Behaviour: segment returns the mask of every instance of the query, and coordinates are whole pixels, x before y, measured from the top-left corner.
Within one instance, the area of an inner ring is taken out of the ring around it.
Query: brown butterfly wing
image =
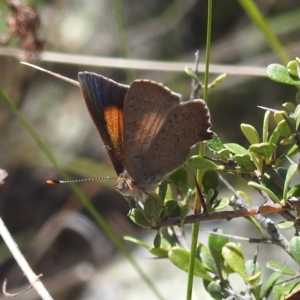
[[[181,96],[174,93],[167,88],[160,84],[152,81],[144,80],[136,80],[130,87],[127,93],[124,106],[124,164],[128,173],[132,178],[136,182],[148,176],[147,168],[145,165],[146,158],[153,140],[155,139],[170,112],[180,103]]]
[[[123,111],[125,96],[129,88],[129,86],[118,83],[101,75],[89,72],[80,72],[78,76],[80,87],[90,114],[95,124],[104,144],[104,145],[107,150],[116,172],[118,175],[124,171],[123,158]]]
[[[211,126],[209,110],[203,100],[190,100],[179,105],[172,110],[166,118],[158,133],[152,141],[146,156],[144,164],[146,172],[146,176],[152,178],[157,182],[161,181],[166,175],[183,165],[188,157],[191,147],[200,142],[212,138],[212,132],[208,130]]]

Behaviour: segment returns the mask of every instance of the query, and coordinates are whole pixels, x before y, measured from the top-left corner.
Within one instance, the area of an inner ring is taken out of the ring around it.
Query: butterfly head
[[[134,181],[130,175],[129,175],[126,171],[118,175],[117,181],[114,187],[120,193],[124,196],[126,197],[130,196],[136,199],[143,199],[147,197],[149,193],[150,192],[154,191],[157,187],[157,183],[154,184],[151,180],[146,181],[142,181],[138,183]]]

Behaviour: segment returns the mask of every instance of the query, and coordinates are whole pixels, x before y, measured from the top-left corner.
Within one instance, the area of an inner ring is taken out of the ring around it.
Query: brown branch
[[[295,210],[289,206],[282,206],[278,204],[274,204],[268,205],[259,206],[232,211],[215,212],[211,214],[205,214],[205,213],[194,215],[190,215],[186,217],[183,223],[186,224],[192,224],[198,222],[210,221],[217,220],[225,220],[229,221],[236,218],[245,217],[253,215],[261,214],[280,213]],[[179,226],[181,221],[179,217],[177,218],[172,218],[160,221],[154,229],[156,230],[162,227],[169,226]]]

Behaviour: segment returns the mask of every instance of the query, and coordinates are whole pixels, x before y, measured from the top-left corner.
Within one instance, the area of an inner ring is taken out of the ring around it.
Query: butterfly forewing
[[[160,131],[163,124],[170,111],[180,103],[181,96],[174,93],[162,85],[152,81],[142,80],[138,80],[133,82],[129,89],[125,99],[124,110],[124,164],[129,174],[133,179],[136,182],[147,176],[148,171],[145,167],[145,160],[148,154],[150,145],[151,145],[153,140]]]
[[[129,86],[121,84],[103,76],[89,72],[80,72],[78,76],[81,89],[90,114],[99,132],[103,142],[108,152],[117,174],[119,174],[124,171],[123,152],[123,111],[125,96],[129,88]]]

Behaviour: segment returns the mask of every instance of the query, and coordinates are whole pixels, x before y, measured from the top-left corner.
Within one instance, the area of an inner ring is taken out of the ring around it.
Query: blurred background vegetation
[[[44,44],[45,53],[36,58],[35,63],[47,69],[76,80],[79,71],[93,71],[127,84],[136,78],[146,78],[161,82],[188,100],[192,82],[184,72],[184,64],[193,68],[195,51],[200,49],[200,63],[204,62],[205,52],[207,3],[203,0],[134,0],[83,0],[27,1],[35,7],[40,18],[38,37]],[[148,290],[134,273],[128,263],[115,269],[111,264],[121,259],[114,245],[102,232],[69,189],[68,185],[49,186],[44,183],[49,178],[59,179],[58,174],[47,158],[17,118],[1,100],[0,105],[0,167],[7,170],[9,174],[4,185],[0,186],[0,215],[28,257],[29,261],[37,274],[42,273],[51,293],[59,299],[138,299],[142,288],[145,298]],[[29,59],[22,53],[14,53],[21,45],[20,37],[14,36],[7,43],[3,43],[0,49],[0,89],[15,103],[27,120],[42,138],[64,169],[71,173],[72,178],[115,175],[112,167],[88,113],[80,91],[77,87],[41,72],[20,64],[19,61]],[[229,74],[226,80],[210,91],[209,102],[212,117],[213,129],[226,142],[239,142],[247,147],[247,143],[240,130],[240,122],[249,123],[260,128],[264,112],[257,105],[278,108],[286,101],[292,101],[295,93],[294,88],[272,82],[261,73],[270,63],[281,62],[261,32],[253,23],[237,1],[214,0],[211,63],[237,67],[235,74]],[[142,231],[127,219],[128,205],[120,195],[111,188],[113,181],[89,182],[80,185],[95,206],[121,238],[125,235],[146,236],[150,233]],[[256,4],[283,45],[290,59],[299,56],[300,8],[298,1],[258,0]],[[181,283],[184,296],[185,282],[178,281],[178,290],[174,292],[174,268],[167,263],[163,272],[170,268],[171,272],[158,275],[155,271],[163,262],[145,261],[149,254],[142,254],[139,263],[147,267],[146,272],[151,279],[155,278],[162,294],[168,299],[180,299]],[[0,280],[8,276],[8,291],[27,282],[12,260],[6,248],[3,244],[0,249]],[[1,1],[0,30],[3,36],[9,32],[7,21],[12,12],[6,2]],[[139,62],[134,61],[125,68],[118,65],[118,58],[138,59],[147,61],[147,69],[140,69]],[[160,61],[162,66],[166,63],[178,63],[174,71],[158,69],[153,61]],[[94,57],[111,57],[111,67],[95,63]],[[36,299],[34,291],[18,299]],[[219,74],[226,72],[225,68],[210,75],[212,80]],[[249,234],[246,222],[245,232],[238,231],[238,235]],[[96,281],[90,278],[95,275],[94,268],[98,268]],[[167,290],[168,280],[172,282],[171,291]],[[240,66],[245,71],[248,75],[239,74]],[[211,229],[218,225],[209,223],[206,227]],[[256,74],[251,74],[253,66],[258,68]],[[155,299],[151,293],[148,299]],[[87,281],[90,286],[85,290]]]

